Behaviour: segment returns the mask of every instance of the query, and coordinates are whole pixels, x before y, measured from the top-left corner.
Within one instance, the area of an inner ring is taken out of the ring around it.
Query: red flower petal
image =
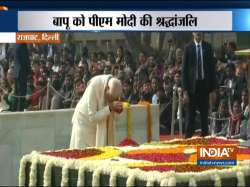
[[[125,153],[121,155],[121,157],[130,159],[141,160],[145,160],[155,162],[184,162],[188,161],[188,156],[187,156],[183,153],[176,153],[166,154],[160,153],[142,154],[133,154]]]
[[[120,142],[119,146],[138,146],[139,144],[135,141],[129,138],[126,138]]]
[[[48,155],[56,157],[60,157],[68,159],[75,159],[84,158],[92,156],[98,155],[102,153],[103,152],[97,149],[86,149],[84,150],[67,150],[51,152],[43,152],[42,154]]]

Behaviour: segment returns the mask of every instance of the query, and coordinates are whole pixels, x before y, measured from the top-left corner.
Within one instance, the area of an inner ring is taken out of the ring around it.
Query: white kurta
[[[83,96],[78,103],[75,109],[72,120],[72,124],[73,124],[71,137],[70,144],[70,149],[76,149],[94,146],[106,146],[108,143],[108,137],[114,136],[114,124],[109,121],[113,121],[112,116],[114,116],[110,112],[109,108],[105,100],[105,87],[107,86],[108,80],[113,76],[109,75],[100,75],[92,78],[88,84]],[[108,144],[115,144],[113,142]],[[108,125],[110,126],[108,131]],[[110,118],[111,120],[106,120]]]

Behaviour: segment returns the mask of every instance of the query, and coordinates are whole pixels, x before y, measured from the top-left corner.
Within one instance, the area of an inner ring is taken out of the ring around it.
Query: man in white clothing
[[[70,149],[76,149],[94,146],[99,146],[114,145],[114,126],[112,117],[114,113],[121,113],[123,108],[122,109],[122,104],[119,100],[122,94],[122,85],[120,81],[116,78],[112,77],[112,75],[99,75],[92,78],[89,82],[83,96],[78,103],[75,109],[72,120],[73,125],[70,143]],[[109,139],[113,138],[113,140]]]

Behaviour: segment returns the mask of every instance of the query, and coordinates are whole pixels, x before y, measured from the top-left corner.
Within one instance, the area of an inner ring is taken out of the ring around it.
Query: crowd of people
[[[178,106],[178,102],[182,102],[181,97],[183,95],[173,90],[181,90],[182,86],[181,78],[182,76],[183,52],[183,48],[175,48],[173,53],[168,53],[168,56],[161,57],[153,53],[139,52],[136,57],[127,49],[119,46],[116,50],[105,53],[101,51],[89,52],[87,47],[84,47],[80,55],[76,55],[76,47],[73,42],[65,45],[39,45],[33,44],[28,46],[31,65],[31,73],[28,77],[27,84],[27,92],[26,96],[18,96],[16,93],[16,76],[14,68],[15,60],[8,52],[11,48],[6,46],[5,44],[1,46],[1,51],[5,50],[4,57],[0,59],[0,107],[2,112],[13,111],[17,111],[17,105],[20,97],[24,97],[25,101],[25,110],[30,111],[53,109],[74,108],[84,92],[88,82],[93,76],[101,74],[111,74],[121,80],[123,87],[123,96],[121,100],[126,101],[132,104],[136,104],[141,101],[146,101],[151,103],[160,105],[160,133],[169,135],[172,123],[178,124],[178,120],[185,115],[184,104],[182,109],[175,107],[173,112],[173,102]],[[210,97],[209,116],[211,133],[218,135],[237,137],[241,136],[249,122],[249,107],[247,81],[248,77],[247,60],[244,58],[239,58],[233,53],[236,49],[236,43],[230,41],[227,45],[223,45],[221,49],[215,52],[214,55],[216,62],[216,78],[217,82],[215,94]],[[181,113],[183,116],[179,116],[180,110],[184,110]],[[197,128],[199,128],[199,122],[197,122]],[[177,127],[174,131],[178,131]]]

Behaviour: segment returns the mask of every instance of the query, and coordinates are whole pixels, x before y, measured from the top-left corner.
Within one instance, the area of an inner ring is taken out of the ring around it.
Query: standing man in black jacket
[[[209,95],[216,87],[215,62],[213,55],[213,51],[210,44],[202,40],[203,36],[201,32],[192,32],[193,40],[185,46],[184,53],[184,60],[182,70],[182,75],[183,97],[184,104],[188,105],[187,106],[186,117],[186,131],[185,138],[191,138],[194,132],[196,108],[200,111],[201,118],[201,122],[202,136],[208,136],[208,117],[209,99]]]

